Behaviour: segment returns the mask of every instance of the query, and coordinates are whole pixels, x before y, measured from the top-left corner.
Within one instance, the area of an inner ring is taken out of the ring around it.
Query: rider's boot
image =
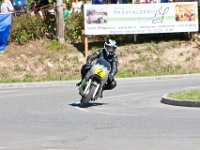
[[[76,86],[80,86],[82,82],[82,80],[80,81],[76,84]]]
[[[76,86],[80,86],[82,83],[84,77],[83,76],[82,74],[81,81],[79,81],[76,85]]]

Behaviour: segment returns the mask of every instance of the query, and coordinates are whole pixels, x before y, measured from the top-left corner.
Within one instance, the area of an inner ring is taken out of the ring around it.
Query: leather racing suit
[[[97,58],[99,58],[103,57],[105,60],[109,62],[111,66],[111,70],[109,74],[109,76],[107,82],[103,88],[103,90],[110,90],[116,87],[117,84],[114,78],[115,75],[118,71],[118,59],[116,54],[114,53],[111,55],[109,55],[107,54],[105,49],[100,49],[98,50],[91,55],[88,56],[86,62],[87,63],[83,65],[81,69],[82,80],[85,77],[88,71],[91,67],[91,65],[89,64],[93,63],[91,62]]]

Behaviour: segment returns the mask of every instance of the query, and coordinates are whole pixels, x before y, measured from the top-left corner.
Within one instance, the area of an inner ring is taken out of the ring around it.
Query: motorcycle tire
[[[84,106],[88,104],[91,99],[92,101],[93,93],[95,92],[96,86],[93,84],[91,84],[90,91],[89,92],[86,96],[82,96],[81,103],[82,106]]]

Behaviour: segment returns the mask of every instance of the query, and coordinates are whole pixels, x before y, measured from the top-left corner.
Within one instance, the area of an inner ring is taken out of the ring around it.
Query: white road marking
[[[6,91],[0,91],[0,93],[7,93],[16,92],[16,90],[10,90]]]
[[[5,147],[0,147],[0,149],[5,149]]]

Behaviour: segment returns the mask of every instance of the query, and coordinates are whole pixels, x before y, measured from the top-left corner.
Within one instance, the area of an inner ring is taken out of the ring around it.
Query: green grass
[[[192,90],[186,90],[182,91],[174,92],[168,94],[168,97],[173,98],[178,100],[189,101],[196,101],[200,102],[200,90],[198,89],[194,89]]]
[[[62,44],[58,41],[50,41],[52,42],[48,42],[45,46],[46,49],[51,50],[60,50],[62,48]]]
[[[124,69],[119,69],[117,75],[116,73],[116,77],[123,78],[129,77],[133,77],[150,76],[155,76],[168,75],[183,74],[187,74],[190,72],[185,72],[181,70],[181,66],[177,64],[178,65],[171,65],[159,66],[159,61],[158,59],[158,63],[153,63],[147,62],[149,61],[144,62],[144,68],[140,70],[133,67],[128,69],[126,69],[126,65]],[[197,72],[199,72],[198,70]]]

